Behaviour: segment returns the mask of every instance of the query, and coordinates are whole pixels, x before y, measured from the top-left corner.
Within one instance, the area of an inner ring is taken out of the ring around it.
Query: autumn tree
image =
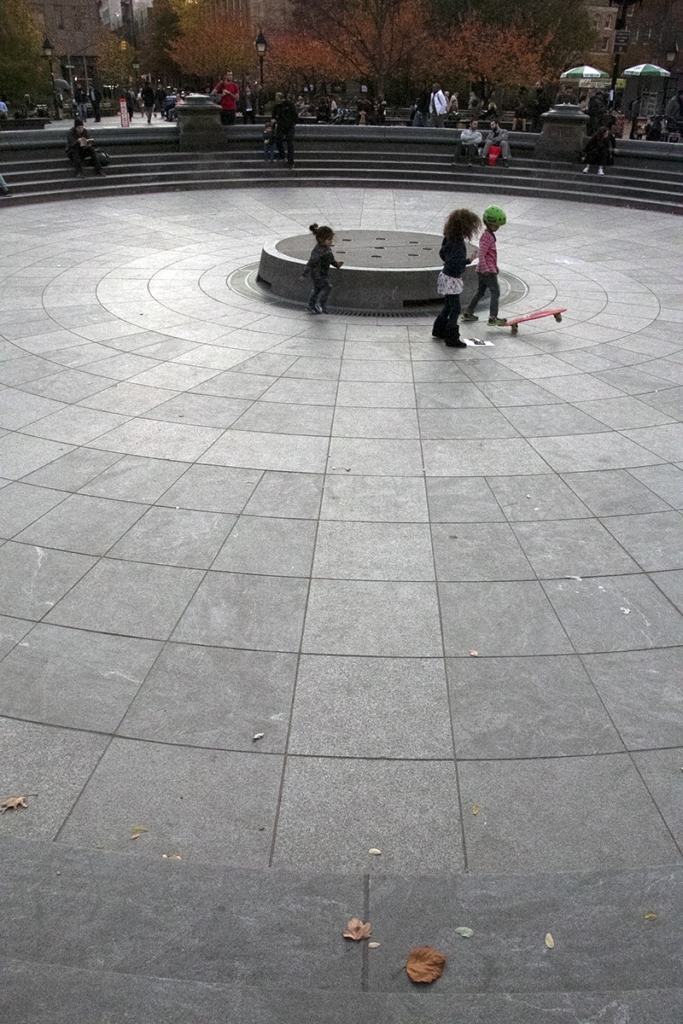
[[[427,19],[422,0],[294,0],[295,22],[309,35],[325,43],[356,77],[369,79],[378,94],[384,94],[389,80],[425,74],[425,59],[429,45]]]
[[[99,54],[97,64],[99,78],[101,82],[114,88],[127,88],[134,76],[132,64],[137,52],[129,45],[125,43],[113,32],[103,27],[100,32],[97,44]]]
[[[249,24],[238,22],[224,10],[202,6],[187,6],[181,15],[178,36],[168,42],[168,53],[184,74],[215,79],[227,70],[232,70],[237,77],[253,69],[256,60],[252,30]]]
[[[155,78],[176,76],[180,69],[171,52],[171,47],[181,34],[181,14],[182,5],[176,0],[154,0],[148,12],[141,49],[142,64]]]
[[[37,27],[24,0],[0,0],[0,95],[4,95],[12,101],[20,101],[27,92],[34,98],[49,91],[46,63],[42,58],[42,40]]]
[[[543,77],[546,68],[544,55],[548,42],[547,37],[535,39],[521,28],[513,26],[505,29],[483,21],[476,16],[470,16],[461,20],[458,25],[442,38],[436,61],[446,79],[455,75],[480,83],[485,99],[497,88],[527,85]]]
[[[313,87],[322,82],[331,82],[345,79],[353,74],[353,70],[325,41],[299,33],[278,34],[269,41],[268,77],[277,84],[297,93],[301,85]]]

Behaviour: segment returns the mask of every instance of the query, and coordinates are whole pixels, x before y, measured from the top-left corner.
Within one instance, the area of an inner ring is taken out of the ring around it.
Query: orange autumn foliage
[[[547,70],[545,57],[550,37],[537,38],[520,26],[502,27],[484,22],[475,16],[470,16],[463,19],[454,30],[442,39],[436,62],[446,78],[454,74],[474,81],[487,83],[489,93],[493,88],[527,85],[543,78]]]
[[[238,76],[254,67],[256,63],[253,31],[248,24],[237,22],[225,12],[220,13],[200,8],[183,17],[179,36],[169,44],[168,51],[183,73],[216,78],[222,76],[226,70],[231,70]]]
[[[300,78],[307,85],[324,81],[328,82],[342,80],[352,74],[352,69],[329,45],[326,41],[299,33],[277,34],[269,40],[267,64],[267,77],[281,85],[286,84],[293,89],[298,90]]]

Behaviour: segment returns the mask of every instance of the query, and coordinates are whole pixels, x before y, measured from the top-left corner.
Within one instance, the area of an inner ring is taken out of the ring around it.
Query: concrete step
[[[376,1024],[446,1024],[533,1024],[598,1020],[603,1024],[677,1024],[683,1017],[681,975],[683,867],[511,876],[404,877],[372,874],[318,874],[242,868],[73,848],[57,843],[4,840],[0,845],[2,860],[0,938],[5,959],[5,1014],[7,1024],[116,1024],[120,1021],[154,1024],[337,1024],[351,1020]],[[431,988],[414,988],[402,969],[410,948],[431,944],[448,956],[444,976]],[[343,940],[341,932],[352,915],[371,921],[377,949]],[[473,938],[463,938],[454,930],[462,924],[473,929]],[[544,944],[548,931],[554,936],[554,950]]]

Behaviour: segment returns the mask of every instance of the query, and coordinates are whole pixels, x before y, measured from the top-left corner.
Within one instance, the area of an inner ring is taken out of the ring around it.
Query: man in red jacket
[[[238,100],[239,100],[239,86],[234,82],[233,73],[229,71],[225,73],[223,80],[217,84],[212,93],[214,95],[220,96],[221,116],[221,123],[227,125],[233,125],[235,122]]]

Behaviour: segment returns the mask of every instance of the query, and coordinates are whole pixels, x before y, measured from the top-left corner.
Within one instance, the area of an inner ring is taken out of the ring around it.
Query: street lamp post
[[[260,89],[263,90],[264,83],[263,66],[264,59],[267,49],[267,42],[260,28],[258,35],[255,41],[255,47],[258,55],[260,67]]]
[[[55,111],[55,119],[61,119],[61,113],[56,92],[54,74],[52,68],[52,61],[54,50],[47,36],[44,41],[42,49],[43,55],[47,62],[51,80],[52,88],[52,94]]]
[[[679,50],[677,42],[674,42],[666,52],[665,59],[667,69],[671,75],[678,56]],[[669,87],[671,80],[670,76],[664,83],[664,95],[663,106],[665,111],[666,109],[669,97]]]
[[[137,92],[138,78],[138,74],[140,67],[140,63],[137,57],[132,61],[132,67],[134,75],[134,85]]]

